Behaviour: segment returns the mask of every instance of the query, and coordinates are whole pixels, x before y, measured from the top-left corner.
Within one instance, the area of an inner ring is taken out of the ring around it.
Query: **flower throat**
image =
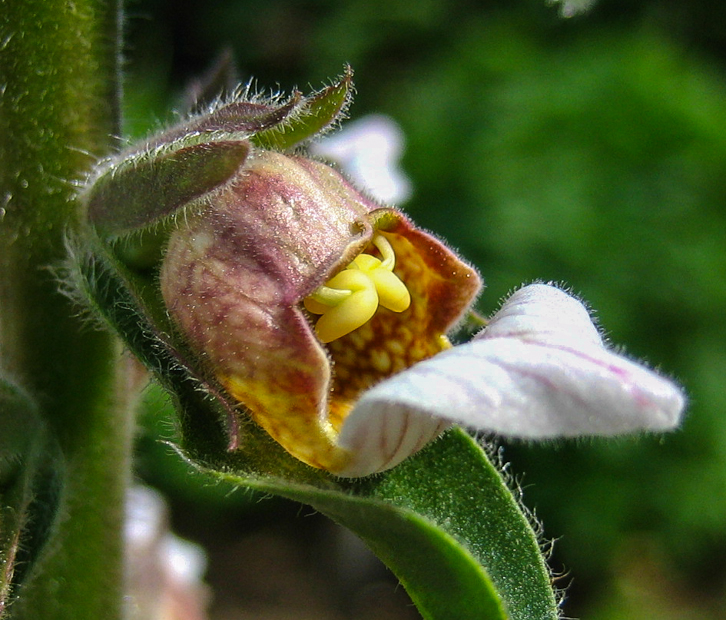
[[[408,309],[411,302],[411,296],[406,286],[397,275],[393,273],[396,258],[392,246],[382,234],[376,234],[371,241],[381,254],[381,259],[366,253],[360,254],[344,269],[304,299],[304,306],[312,314],[321,315],[315,326],[316,335],[324,343],[332,342],[354,331],[369,321],[375,314],[379,305],[394,312],[400,313]]]

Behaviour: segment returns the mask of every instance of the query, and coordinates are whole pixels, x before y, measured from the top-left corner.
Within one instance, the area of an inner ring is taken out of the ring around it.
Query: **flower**
[[[170,531],[166,504],[162,496],[150,488],[136,485],[128,489],[126,498],[125,551],[127,584],[125,600],[127,617],[132,620],[206,620],[210,594],[202,579],[207,559],[203,549],[194,543],[179,538]]]
[[[472,303],[482,285],[477,272],[434,237],[418,229],[398,210],[381,207],[361,194],[333,168],[310,159],[262,150],[253,151],[235,178],[171,235],[161,271],[161,289],[168,311],[193,348],[201,353],[219,382],[290,454],[311,465],[346,475],[353,455],[338,444],[338,436],[361,394],[388,377],[451,346],[445,336]],[[406,439],[413,452],[442,431],[440,420],[431,418]]]
[[[548,0],[547,4],[551,5],[560,4],[560,15],[564,18],[570,18],[590,10],[595,3],[595,0]]]
[[[342,476],[363,476],[394,467],[454,423],[515,437],[538,438],[670,429],[678,424],[686,400],[677,384],[607,348],[581,302],[555,287],[536,283],[514,293],[483,331],[470,342],[453,348],[447,336],[468,312],[482,285],[478,272],[432,235],[419,229],[398,209],[380,206],[330,166],[302,155],[299,148],[335,124],[348,106],[352,85],[349,68],[338,82],[307,98],[297,91],[287,101],[237,95],[99,164],[79,193],[88,229],[79,243],[89,250],[73,252],[75,287],[85,295],[188,411],[206,410],[204,404],[188,396],[189,378],[212,396],[215,410],[225,407],[231,450],[236,444],[238,423],[228,401],[235,401],[295,458]],[[352,156],[371,168],[371,157]]]
[[[677,424],[685,402],[676,384],[606,348],[582,303],[551,285],[534,284],[515,292],[484,330],[469,343],[452,348],[446,336],[474,301],[482,283],[476,271],[435,238],[417,228],[399,211],[374,204],[329,166],[301,157],[259,150],[252,152],[235,178],[171,236],[161,272],[162,293],[170,314],[195,350],[200,351],[225,389],[291,454],[309,464],[343,476],[362,476],[392,468],[454,423],[516,437],[536,438],[629,432],[637,429],[664,430]]]

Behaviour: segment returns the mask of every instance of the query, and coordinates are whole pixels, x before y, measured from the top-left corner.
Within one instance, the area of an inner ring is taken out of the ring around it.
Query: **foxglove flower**
[[[128,265],[133,269],[151,268],[152,277],[141,278],[116,314],[160,284],[159,298],[146,302],[149,326],[142,331],[181,339],[193,358],[180,362],[213,391],[218,386],[292,455],[310,465],[344,476],[363,476],[391,468],[426,445],[452,423],[516,437],[535,438],[667,429],[677,425],[685,400],[676,384],[606,348],[583,305],[559,289],[539,283],[517,291],[473,341],[453,348],[447,336],[468,311],[482,287],[478,272],[432,235],[417,228],[401,211],[377,204],[335,169],[292,150],[332,123],[347,101],[351,76],[307,100],[297,93],[287,102],[231,101],[168,131],[102,165],[81,195],[95,233],[118,257],[139,239],[163,237],[156,263]],[[152,323],[166,320],[157,309],[162,304],[169,321],[163,328]],[[95,287],[101,297],[109,289]]]

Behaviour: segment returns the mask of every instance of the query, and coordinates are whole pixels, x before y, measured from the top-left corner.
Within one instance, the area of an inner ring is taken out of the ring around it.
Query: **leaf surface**
[[[283,151],[293,147],[309,139],[331,127],[344,113],[349,104],[353,87],[352,80],[352,70],[346,66],[346,71],[338,82],[322,90],[308,99],[295,116],[291,115],[283,124],[269,128],[254,135],[251,139],[257,146],[274,150]]]

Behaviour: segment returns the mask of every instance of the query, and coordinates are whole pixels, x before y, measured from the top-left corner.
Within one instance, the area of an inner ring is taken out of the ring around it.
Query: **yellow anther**
[[[378,295],[380,305],[395,312],[403,312],[409,307],[411,299],[407,287],[392,271],[395,261],[395,256],[384,257],[383,261],[367,254],[361,254],[354,260],[354,264],[368,275],[374,282]],[[391,246],[381,235],[374,237],[374,245],[378,238],[383,239],[388,249],[392,252]]]
[[[381,268],[382,262],[377,258],[369,254],[359,254],[348,267],[348,269],[353,268],[362,270],[364,272],[369,273]]]
[[[375,235],[372,242],[381,254],[383,261],[369,254],[361,254],[354,259],[352,263],[305,299],[303,303],[308,312],[322,315],[316,325],[316,332],[321,341],[325,343],[335,340],[353,331],[366,323],[375,313],[379,304],[393,312],[403,312],[409,307],[411,300],[409,292],[405,285],[392,271],[395,265],[395,253],[389,242],[381,235]]]
[[[404,283],[393,273],[382,268],[373,271],[368,274],[375,286],[377,292],[380,305],[394,312],[403,312],[409,308],[411,301],[410,293]]]
[[[358,270],[346,269],[335,276],[326,284],[332,288],[352,291],[350,295],[343,301],[327,309],[317,322],[316,327],[317,334],[321,341],[325,343],[335,340],[353,331],[367,322],[375,313],[378,306],[378,297],[374,283],[368,275]]]
[[[316,314],[323,314],[329,310],[331,306],[327,304],[319,302],[311,296],[304,299],[303,302],[304,307],[311,313]]]

